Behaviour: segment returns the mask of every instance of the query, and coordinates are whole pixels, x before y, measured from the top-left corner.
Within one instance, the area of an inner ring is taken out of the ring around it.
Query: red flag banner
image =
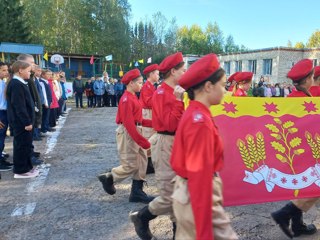
[[[320,98],[252,98],[248,97],[242,98],[229,96],[219,105],[212,107],[211,111],[224,143],[225,151],[224,157],[225,165],[221,174],[224,184],[224,198],[226,206],[251,204],[300,198],[316,197],[320,196]]]
[[[92,55],[90,59],[90,64],[93,65],[94,63],[94,56]]]

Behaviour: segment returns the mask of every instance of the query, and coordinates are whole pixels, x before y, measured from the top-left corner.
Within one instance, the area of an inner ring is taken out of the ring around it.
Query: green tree
[[[234,39],[232,35],[229,35],[226,39],[226,41],[224,47],[224,52],[227,53],[235,52],[239,52],[240,50],[239,46],[235,44]]]
[[[207,38],[208,52],[213,52],[217,54],[221,53],[223,52],[224,40],[223,33],[216,22],[213,24],[210,22],[209,22],[206,28],[206,32],[205,33]]]
[[[0,38],[0,42],[28,43],[30,42],[31,35],[26,21],[24,8],[22,4],[21,4],[19,0],[0,0],[1,15],[0,24],[1,33]]]
[[[294,47],[294,48],[301,49],[305,48],[305,44],[302,42],[297,42]]]
[[[310,37],[307,43],[307,47],[312,48],[316,48],[320,47],[320,30],[316,30]]]

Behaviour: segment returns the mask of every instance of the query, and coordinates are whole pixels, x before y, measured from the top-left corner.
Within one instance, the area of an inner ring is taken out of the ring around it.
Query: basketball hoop
[[[64,59],[61,55],[57,54],[55,54],[51,56],[50,61],[52,63],[56,65],[56,67],[60,67],[58,66],[64,63]]]

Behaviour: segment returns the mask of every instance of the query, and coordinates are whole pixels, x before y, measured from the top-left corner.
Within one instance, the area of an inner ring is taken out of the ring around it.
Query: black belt
[[[138,126],[142,126],[142,124],[138,122],[136,122],[135,125]],[[123,124],[121,121],[119,124]]]
[[[163,131],[159,131],[156,133],[160,134],[174,136],[175,134],[175,132]]]
[[[215,177],[219,177],[219,173],[218,172],[214,172],[213,175]],[[183,179],[188,180],[188,178],[183,178],[182,176]]]

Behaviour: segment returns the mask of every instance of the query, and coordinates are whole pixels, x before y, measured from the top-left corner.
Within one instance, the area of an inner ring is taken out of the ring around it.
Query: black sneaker
[[[9,154],[4,152],[2,152],[1,157],[5,159],[7,159],[9,156]]]
[[[33,156],[36,157],[40,157],[40,152],[33,152]]]
[[[13,167],[12,166],[8,166],[1,164],[0,165],[0,171],[8,171],[12,170]]]
[[[8,166],[13,166],[13,163],[11,163],[7,161],[4,159],[3,158],[0,162],[1,165]]]
[[[2,156],[5,156],[3,157],[8,158],[9,156],[9,154],[5,152],[2,152]]]
[[[41,165],[44,161],[40,159],[35,158],[37,157],[32,157],[31,161],[32,163],[32,165]]]

